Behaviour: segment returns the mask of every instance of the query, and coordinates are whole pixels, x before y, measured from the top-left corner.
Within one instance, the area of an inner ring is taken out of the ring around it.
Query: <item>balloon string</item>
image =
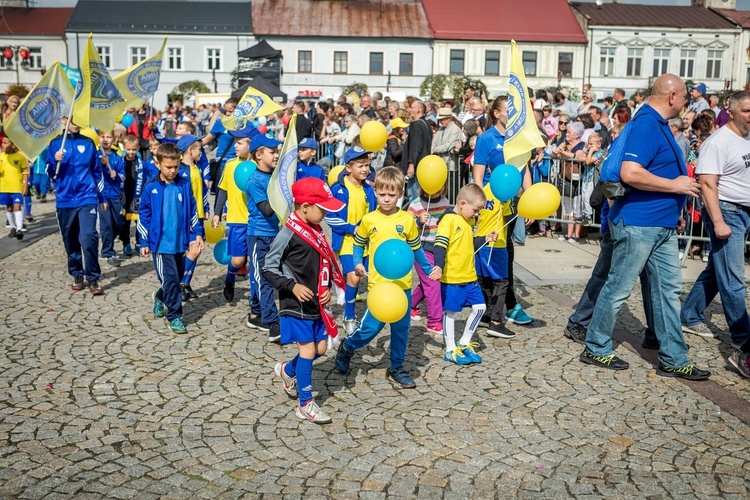
[[[420,236],[420,240],[422,240],[423,239],[424,231],[426,227],[429,222],[430,216],[429,212],[431,199],[429,197],[428,199],[426,211],[428,218],[427,222],[422,226],[422,230]]]
[[[496,232],[505,228],[506,227],[514,220],[519,216],[517,215],[513,217],[498,230],[496,228]],[[489,244],[489,243],[490,242],[486,241],[474,252],[475,255],[485,246]],[[490,255],[491,257],[492,249],[493,247],[489,247],[491,248]],[[499,224],[499,219],[497,224],[498,226]],[[489,264],[489,260],[488,258],[488,262]]]

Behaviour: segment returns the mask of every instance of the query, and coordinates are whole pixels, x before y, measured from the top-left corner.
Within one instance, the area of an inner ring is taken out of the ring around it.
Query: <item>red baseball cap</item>
[[[300,204],[305,203],[314,204],[327,211],[332,212],[337,212],[344,208],[345,203],[339,200],[333,196],[328,185],[320,179],[312,177],[308,177],[295,182],[292,186],[292,191],[294,202]]]

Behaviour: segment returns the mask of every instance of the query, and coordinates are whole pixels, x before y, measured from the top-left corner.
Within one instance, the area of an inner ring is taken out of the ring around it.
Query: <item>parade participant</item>
[[[300,180],[309,177],[314,177],[326,181],[326,174],[322,167],[321,167],[314,162],[318,147],[318,142],[312,138],[306,138],[298,141],[298,160],[295,180]]]
[[[27,160],[7,136],[2,138],[0,158],[0,205],[6,205],[6,215],[10,228],[9,237],[22,240],[24,236],[24,221],[23,198],[28,195],[28,189],[29,168]]]
[[[122,213],[122,201],[123,185],[125,178],[124,163],[122,157],[112,149],[114,134],[110,131],[100,131],[99,136],[100,149],[99,160],[99,167],[102,172],[104,183],[103,197],[107,206],[106,210],[100,212],[99,218],[102,244],[101,255],[106,259],[108,264],[117,268],[120,264],[114,248],[115,239],[120,233],[124,219]]]

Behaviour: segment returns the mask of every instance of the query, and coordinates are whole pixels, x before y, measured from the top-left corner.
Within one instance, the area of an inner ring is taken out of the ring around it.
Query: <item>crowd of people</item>
[[[498,201],[489,185],[492,170],[503,164],[508,114],[508,96],[487,100],[484,94],[467,87],[462,103],[432,102],[410,97],[399,103],[377,92],[354,101],[349,97],[314,103],[295,101],[283,110],[236,130],[226,130],[220,118],[233,114],[239,100],[230,97],[220,108],[187,109],[177,103],[159,116],[146,106],[129,111],[128,125],[93,133],[68,123],[66,136],[56,138],[36,162],[54,187],[57,215],[75,291],[88,287],[93,296],[102,294],[100,255],[113,267],[134,255],[130,222],[136,221],[135,253],[152,258],[160,287],[151,294],[154,316],[166,318],[172,332],[184,335],[183,303],[200,298],[191,285],[207,231],[225,226],[227,263],[222,296],[233,303],[238,275],[247,275],[250,286],[246,326],[264,332],[272,342],[297,345],[298,355],[274,367],[286,393],[297,399],[296,416],[321,424],[332,420],[313,400],[311,379],[313,361],[335,344],[335,369],[347,374],[355,354],[381,332],[385,324],[368,310],[358,318],[355,306],[364,277],[369,288],[384,281],[394,282],[406,295],[408,306],[404,316],[390,323],[390,380],[399,389],[417,386],[404,364],[411,322],[425,321],[427,330],[444,338],[446,362],[462,366],[482,362],[472,337],[481,326],[490,337],[509,339],[516,335],[505,324],[530,324],[534,321],[517,301],[513,279],[514,251],[533,223],[541,235],[552,234],[554,224],[515,218],[515,201]],[[643,347],[659,350],[658,375],[705,381],[711,374],[690,363],[683,333],[717,336],[705,323],[704,311],[715,295],[720,294],[734,349],[729,361],[750,379],[750,323],[745,304],[744,251],[750,220],[750,92],[729,95],[720,111],[702,83],[688,88],[678,76],[659,76],[649,94],[637,91],[630,102],[620,88],[598,106],[594,90],[585,86],[580,103],[571,102],[564,92],[529,91],[536,122],[547,147],[536,150],[523,172],[521,193],[535,182],[557,180],[562,193],[560,240],[580,243],[582,228],[594,221],[592,202],[600,168],[613,141],[624,135],[620,172],[628,191],[623,197],[601,203],[601,253],[582,297],[563,334],[585,346],[579,360],[599,368],[625,370],[629,365],[613,353],[611,336],[619,310],[640,277],[648,326]],[[5,136],[0,157],[0,196],[6,208],[12,238],[23,238],[24,208],[36,170]],[[681,307],[680,249],[676,235],[686,227],[682,217],[687,203],[690,216],[703,221],[710,236],[710,250],[702,249],[707,266]],[[268,187],[293,114],[298,144],[298,164],[293,188],[294,210],[288,221],[279,220],[269,200]],[[374,266],[372,256],[387,240],[403,240],[413,251],[418,284],[413,288],[411,274],[389,280]],[[447,185],[428,193],[417,181],[416,168],[429,154],[439,155],[460,180],[460,189],[449,197]],[[379,152],[363,149],[359,130],[372,119],[387,127],[387,143]],[[343,341],[329,342],[338,331],[331,304],[342,306]],[[454,335],[457,314],[464,308],[472,308],[459,339]],[[235,172],[251,161],[252,171],[246,185],[237,185]],[[331,230],[329,240],[320,225],[324,220]],[[212,161],[205,151],[214,145]]]

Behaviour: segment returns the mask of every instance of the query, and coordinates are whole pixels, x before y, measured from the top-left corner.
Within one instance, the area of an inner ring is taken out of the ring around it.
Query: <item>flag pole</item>
[[[77,97],[76,93],[74,88],[74,96],[67,119],[66,124],[65,130],[64,130],[62,143],[59,151],[64,153],[64,148],[69,131],[69,126],[71,122],[72,118],[73,110]],[[55,176],[57,177],[59,174],[61,164],[61,160],[58,160],[56,167]]]

